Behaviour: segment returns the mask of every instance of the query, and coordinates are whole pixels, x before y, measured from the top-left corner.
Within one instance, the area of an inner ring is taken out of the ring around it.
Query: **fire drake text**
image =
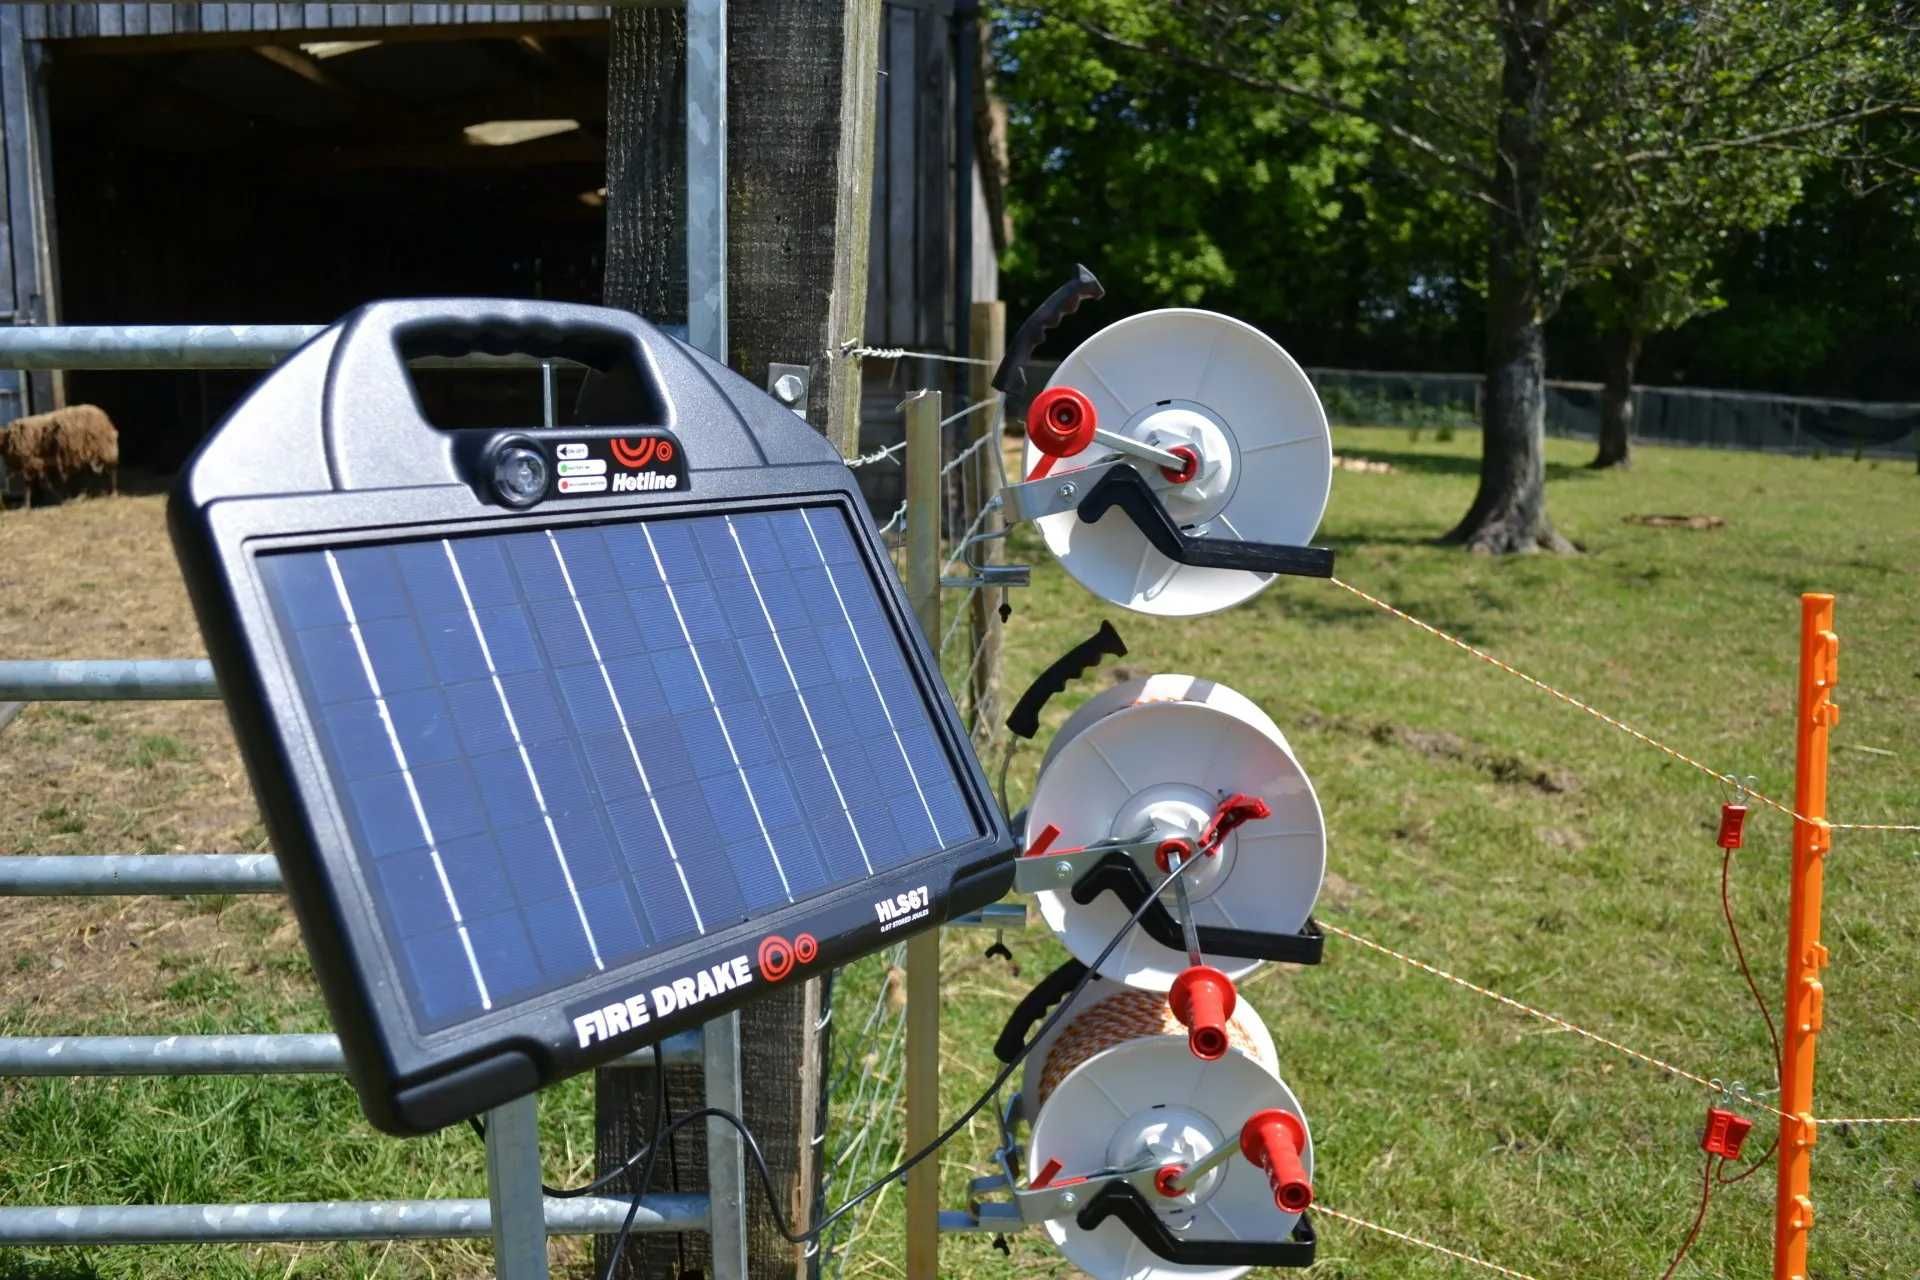
[[[652,1020],[695,1005],[726,991],[744,987],[755,980],[748,957],[743,954],[680,978],[653,987],[650,992],[638,991],[625,999],[576,1016],[573,1023],[580,1049],[646,1026]]]

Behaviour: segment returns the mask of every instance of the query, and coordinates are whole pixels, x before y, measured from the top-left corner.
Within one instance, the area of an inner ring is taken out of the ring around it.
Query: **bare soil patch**
[[[0,854],[257,851],[266,840],[222,706],[208,702],[33,702],[0,735]],[[200,657],[205,653],[164,528],[164,498],[140,496],[77,500],[44,509],[0,512],[0,658]],[[243,912],[222,901],[130,897],[17,899],[0,903],[0,972],[43,979],[8,982],[0,1015],[52,1024],[67,1010],[98,1009],[103,986],[132,1008],[160,1008],[183,971],[195,965],[254,970],[267,954],[299,953],[285,904],[272,896],[245,900]]]

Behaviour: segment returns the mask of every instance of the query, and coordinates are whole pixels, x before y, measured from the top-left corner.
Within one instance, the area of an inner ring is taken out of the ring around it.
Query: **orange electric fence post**
[[[1796,730],[1796,784],[1793,831],[1784,1035],[1781,1070],[1783,1120],[1778,1153],[1774,1280],[1807,1280],[1808,1236],[1815,1216],[1810,1196],[1811,1149],[1818,1133],[1813,1113],[1815,1044],[1822,1020],[1823,990],[1819,975],[1829,956],[1820,942],[1823,860],[1830,847],[1831,830],[1825,818],[1830,730],[1840,714],[1830,695],[1837,680],[1838,637],[1833,631],[1834,599],[1830,594],[1806,593],[1801,598],[1801,638]]]

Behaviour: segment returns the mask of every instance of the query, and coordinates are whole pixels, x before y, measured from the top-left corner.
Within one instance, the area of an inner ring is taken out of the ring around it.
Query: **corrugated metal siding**
[[[73,39],[242,32],[341,31],[408,27],[606,21],[609,9],[601,5],[323,4],[54,4],[21,6],[24,32],[29,39]]]

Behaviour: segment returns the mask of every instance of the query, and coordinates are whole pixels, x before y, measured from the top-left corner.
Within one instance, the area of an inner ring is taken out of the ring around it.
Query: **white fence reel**
[[[1219,683],[1188,675],[1160,674],[1119,684],[1090,699],[1071,716],[1046,750],[1028,813],[1025,836],[1028,854],[1016,863],[1016,886],[1035,893],[1041,916],[1078,960],[1090,964],[1170,867],[1169,846],[1185,845],[1197,862],[1181,879],[1201,961],[1238,982],[1268,959],[1316,963],[1322,938],[1309,919],[1326,871],[1325,823],[1311,783],[1273,719],[1243,695]],[[1167,993],[1192,961],[1176,894],[1169,889],[1115,950],[1101,975],[1144,990]]]
[[[1110,325],[1070,353],[1029,407],[1024,481],[1006,490],[1011,515],[1035,520],[1048,546],[1073,578],[1098,596],[1138,612],[1166,616],[1200,615],[1231,607],[1259,592],[1278,572],[1324,577],[1331,572],[1332,554],[1305,545],[1317,529],[1331,488],[1332,452],[1327,418],[1306,374],[1279,345],[1247,323],[1203,310],[1171,309],[1143,313]]]
[[[1257,1012],[1243,1001],[1228,1021],[1229,1048],[1215,1060],[1196,1058],[1162,998],[1095,977],[1078,1002],[1079,1009],[1044,1036],[1027,1059],[1017,1118],[1030,1124],[1024,1174],[1009,1160],[1010,1187],[1021,1222],[1041,1225],[1069,1263],[1095,1280],[1233,1280],[1254,1266],[1304,1266],[1312,1261],[1312,1233],[1303,1216],[1311,1201],[1312,1143],[1304,1112],[1278,1072],[1273,1041]],[[1009,1128],[1006,1150],[1017,1150]]]

